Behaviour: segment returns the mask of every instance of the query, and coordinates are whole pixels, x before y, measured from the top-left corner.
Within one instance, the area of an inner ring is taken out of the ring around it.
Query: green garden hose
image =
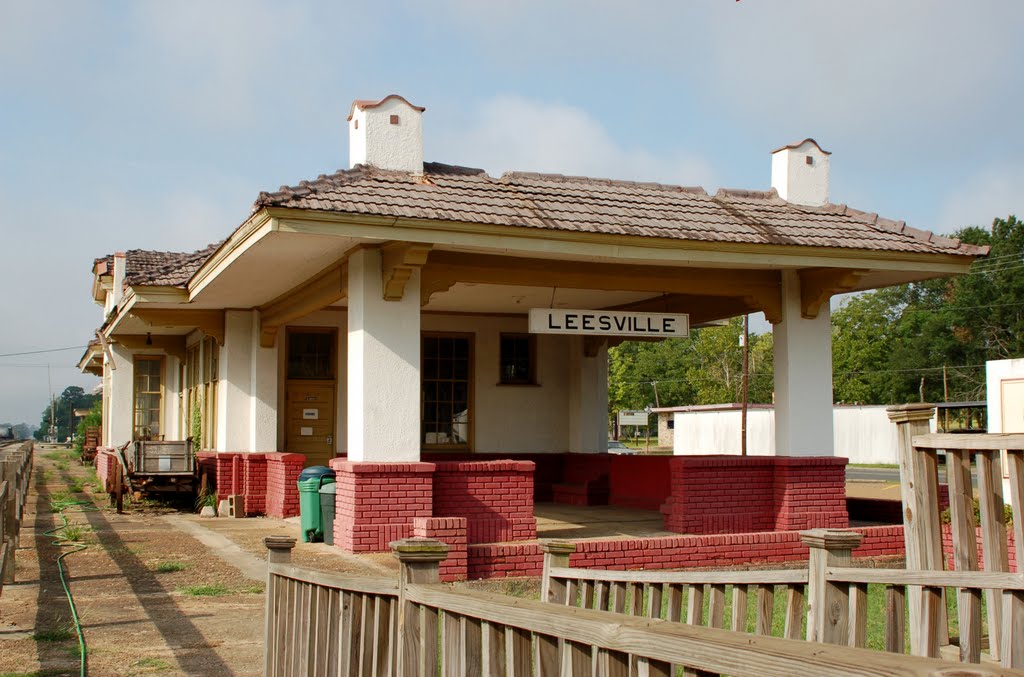
[[[74,548],[61,554],[57,559],[58,569],[60,580],[67,597],[78,639],[80,654],[80,677],[87,677],[87,656],[85,640],[73,597],[66,579],[63,559],[71,554],[85,550],[89,546],[70,538],[65,534],[69,525],[65,511],[71,508],[77,508],[83,512],[98,510],[88,501],[59,500],[51,502],[51,509],[61,516],[63,525],[45,532],[44,536],[53,536],[57,539],[50,544],[60,547],[70,547]]]

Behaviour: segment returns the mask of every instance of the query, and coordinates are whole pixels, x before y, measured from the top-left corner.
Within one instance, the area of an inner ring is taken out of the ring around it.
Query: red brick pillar
[[[390,542],[412,537],[414,518],[432,518],[433,503],[432,477],[435,467],[432,463],[416,462],[394,463],[352,462],[338,458],[330,460],[330,467],[336,471],[337,488],[334,533],[335,545],[351,552],[386,552]]]
[[[774,457],[775,466],[774,481],[775,530],[799,530],[819,528],[848,528],[849,520],[846,506],[845,469],[848,459],[836,457]]]
[[[441,517],[467,517],[467,539],[472,544],[536,539],[536,519],[534,515],[533,492],[534,463],[530,461],[501,461],[439,462],[434,477],[434,515]]]
[[[740,533],[772,530],[774,526],[773,495],[773,459],[769,457],[745,457],[718,455],[700,456],[677,456],[670,459],[671,493],[663,508],[666,530],[678,533],[693,534]]]
[[[418,517],[413,519],[413,537],[435,539],[445,544],[449,547],[447,558],[440,563],[440,580],[444,582],[466,580],[467,576],[467,518],[449,517]]]
[[[301,454],[273,452],[265,454],[266,462],[266,515],[281,518],[291,517],[299,514],[299,502],[297,482],[305,462],[305,456]]]
[[[218,498],[222,500],[227,498],[232,492],[233,486],[235,482],[234,471],[236,465],[235,458],[240,455],[236,452],[221,452],[216,454],[216,482]]]
[[[262,453],[247,453],[242,455],[244,480],[242,492],[244,496],[244,510],[246,515],[266,515],[267,493],[267,462],[266,455]]]

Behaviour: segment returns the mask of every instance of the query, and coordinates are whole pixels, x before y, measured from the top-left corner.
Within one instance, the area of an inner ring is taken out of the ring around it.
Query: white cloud
[[[1005,165],[983,169],[972,176],[959,187],[947,194],[940,212],[939,222],[941,232],[950,232],[962,227],[974,225],[989,228],[995,217],[1004,218],[1012,213],[1024,218],[1024,166],[1011,166]]]
[[[715,174],[711,166],[701,157],[672,148],[660,148],[658,153],[639,147],[627,147],[619,144],[595,118],[582,109],[559,103],[539,101],[510,95],[499,95],[483,103],[465,125],[457,126],[457,121],[449,120],[445,128],[437,132],[432,143],[428,133],[426,158],[485,168],[493,176],[508,171],[531,171],[690,185],[708,185],[714,181]]]

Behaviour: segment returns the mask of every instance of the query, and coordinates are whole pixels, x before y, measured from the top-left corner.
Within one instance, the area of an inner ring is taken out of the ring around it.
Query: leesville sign
[[[585,310],[547,309],[530,309],[529,314],[529,333],[574,334],[641,337],[654,338],[687,337],[689,332],[688,314],[672,314]]]

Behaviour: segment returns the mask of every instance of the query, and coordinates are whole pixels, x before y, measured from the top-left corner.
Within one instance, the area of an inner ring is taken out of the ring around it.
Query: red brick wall
[[[609,504],[623,507],[657,511],[670,494],[672,486],[670,468],[671,456],[612,455],[610,472],[611,488]]]
[[[950,524],[942,524],[942,537],[943,551],[947,564],[947,569],[951,571],[956,570],[955,563],[953,556],[952,532]],[[1008,555],[1009,567],[1010,571],[1014,572],[1018,571],[1016,561],[1016,547],[1014,535],[1011,528],[1007,528]],[[982,550],[982,538],[980,528],[976,528],[977,536],[977,554],[979,570],[983,570],[984,564],[984,558]]]
[[[437,463],[433,479],[433,515],[440,517],[467,517],[467,537],[469,543],[486,543],[536,539],[536,520],[533,513],[533,461],[488,461],[470,462],[450,461]]]
[[[680,533],[701,534],[803,529],[816,527],[845,528],[848,524],[845,500],[845,459],[832,457],[800,458],[786,457],[676,456],[669,458],[672,493],[663,507],[666,530]]]
[[[801,543],[797,531],[737,534],[700,535],[657,538],[577,542],[577,551],[570,556],[570,566],[600,569],[672,569],[696,567],[717,567],[807,560],[808,548]],[[469,544],[468,549],[468,575],[471,579],[516,576],[539,576],[542,571],[543,556],[537,543],[514,544]],[[856,557],[898,556],[904,553],[903,527],[885,526],[854,529],[864,535],[864,543],[852,554]]]
[[[334,458],[329,464],[337,473],[336,510],[334,532],[335,545],[351,552],[387,552],[389,542],[412,536],[414,518],[432,518],[433,494],[432,474],[435,467],[433,463],[360,463]]]
[[[303,468],[305,461],[305,456],[301,454],[272,452],[264,454],[266,461],[266,496],[265,509],[268,516],[283,518],[291,517],[299,514],[299,503],[297,483],[298,477]]]
[[[219,452],[216,457],[216,482],[218,489],[218,498],[222,500],[235,493],[235,483],[234,472],[236,465],[235,459],[240,455],[236,452]],[[241,483],[239,483],[238,490],[241,491]]]
[[[848,526],[848,514],[846,509],[845,470],[847,459],[834,457],[799,458],[795,457],[774,457],[774,490],[775,530],[798,530],[816,528],[844,528]]]
[[[98,447],[94,462],[96,469],[97,475],[103,484],[105,491],[111,491],[113,487],[111,483],[112,469],[117,462],[116,458],[113,453],[113,449],[104,447]]]
[[[448,557],[439,565],[440,580],[447,582],[451,581],[466,580],[467,574],[467,540],[466,536],[467,522],[466,518],[450,517],[445,518],[431,517],[415,517],[413,521],[413,537],[432,538],[443,542],[450,547]]]
[[[243,467],[243,478],[244,510],[246,515],[266,515],[267,495],[267,462],[266,455],[262,453],[246,453],[241,456]]]

